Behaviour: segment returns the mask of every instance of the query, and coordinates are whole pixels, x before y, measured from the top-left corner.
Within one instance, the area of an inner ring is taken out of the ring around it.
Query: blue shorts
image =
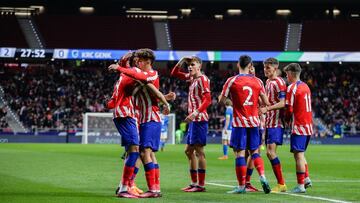
[[[238,127],[234,127],[232,131],[230,142],[230,147],[231,147],[235,150],[244,150],[248,149],[251,150],[255,150],[259,148],[259,143],[261,143],[261,141],[259,133],[259,129],[258,127],[248,128]]]
[[[205,146],[206,144],[208,129],[208,122],[206,121],[201,121],[199,122],[193,122],[189,123],[189,126],[187,136],[187,144],[189,145],[193,145],[197,144],[200,145]]]
[[[298,135],[292,134],[290,138],[290,144],[291,148],[290,151],[293,152],[297,151],[300,152],[305,152],[307,148],[311,136],[302,135]]]
[[[263,132],[266,130],[262,128],[259,128],[259,138],[260,136],[259,142],[259,146],[263,145],[262,144],[262,138]]]
[[[121,145],[124,146],[126,151],[128,151],[128,148],[132,145],[139,145],[139,136],[137,127],[136,120],[130,117],[124,117],[126,118],[120,117],[116,117],[118,118],[114,118],[113,120],[117,129],[121,136]]]
[[[271,144],[282,145],[283,143],[283,141],[284,129],[280,127],[276,127],[278,128],[268,128],[266,129],[265,140],[266,144]]]
[[[151,122],[148,122],[140,124],[140,129],[139,127],[140,135],[140,149],[151,148],[153,152],[154,152],[158,151],[160,143],[161,127],[161,122],[149,121]]]

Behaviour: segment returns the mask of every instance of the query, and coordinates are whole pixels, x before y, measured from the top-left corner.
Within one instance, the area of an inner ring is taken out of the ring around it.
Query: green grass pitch
[[[120,179],[123,164],[120,158],[123,150],[119,145],[108,145],[52,144],[0,144],[0,202],[4,203],[17,202],[72,202],[76,203],[83,202],[215,202],[238,202],[242,201],[251,202],[337,202],[360,202],[360,146],[348,146],[310,145],[306,154],[309,164],[310,176],[313,181],[313,187],[308,189],[307,193],[301,196],[292,196],[288,194],[270,194],[266,195],[261,192],[235,195],[226,194],[230,186],[236,185],[233,156],[228,160],[220,161],[216,158],[221,155],[222,145],[206,145],[207,164],[208,164],[206,180],[208,184],[206,193],[185,193],[179,190],[189,183],[188,168],[187,161],[184,154],[184,145],[167,145],[165,151],[157,153],[161,171],[161,184],[163,197],[159,199],[143,199],[133,200],[116,198],[113,193]],[[295,166],[294,161],[288,145],[279,148],[279,157],[282,163],[285,179],[290,190],[296,185]],[[265,163],[266,175],[272,187],[276,182],[269,162],[262,151]],[[136,182],[140,188],[145,189],[144,171],[141,167]],[[260,187],[257,174],[254,170],[252,181],[256,186]]]

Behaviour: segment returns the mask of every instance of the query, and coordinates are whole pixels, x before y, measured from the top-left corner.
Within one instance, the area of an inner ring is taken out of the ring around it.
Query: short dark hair
[[[298,74],[300,74],[302,70],[300,65],[297,63],[291,63],[285,67],[284,70],[286,72],[292,72]]]
[[[154,52],[150,49],[146,48],[141,48],[143,49],[138,49],[135,54],[135,58],[136,57],[143,59],[150,59],[151,61],[151,65],[155,60],[155,56]]]
[[[265,66],[265,64],[274,65],[279,65],[279,61],[275,58],[271,57],[266,59],[265,59],[263,63]]]
[[[248,64],[252,63],[252,60],[250,56],[246,55],[242,55],[239,57],[239,61],[238,61],[241,68],[244,69],[247,65],[248,67]]]
[[[198,57],[196,56],[192,56],[191,59],[191,61],[195,61],[199,63],[200,64],[202,64],[202,60]]]
[[[134,50],[131,54],[131,55],[128,60],[129,60],[129,63],[130,67],[136,66],[134,64],[135,61],[134,60],[136,56],[136,52]]]

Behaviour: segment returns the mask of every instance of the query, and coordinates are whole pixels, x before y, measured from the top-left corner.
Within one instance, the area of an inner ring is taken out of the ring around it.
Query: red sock
[[[206,170],[204,169],[198,169],[198,176],[199,184],[198,182],[199,186],[204,186],[205,184],[205,180]]]
[[[273,170],[278,182],[278,184],[284,185],[285,183],[282,173],[282,169],[281,164],[276,164],[278,165],[274,165],[272,166]]]
[[[130,180],[129,186],[131,187],[135,185],[135,180],[137,173],[139,169],[140,168],[134,167],[134,171],[132,176]]]
[[[157,190],[160,190],[160,172],[159,168],[157,164],[155,164],[155,184],[157,188]]]
[[[130,180],[133,175],[134,169],[134,167],[130,167],[125,165],[123,170],[122,179],[122,185],[124,185],[129,186],[130,184]]]
[[[247,175],[246,176],[246,183],[250,183],[251,176]]]
[[[191,168],[190,173],[192,183],[197,183],[198,182],[197,175],[198,177],[197,173],[197,170],[192,170]]]
[[[239,186],[240,185],[245,185],[246,177],[246,173],[247,169],[246,165],[244,166],[236,166],[236,174]]]
[[[308,165],[306,163],[305,166],[305,178],[309,177]]]
[[[155,186],[155,167],[153,163],[154,162],[150,162],[150,163],[144,165],[145,171],[145,175],[147,183],[148,189],[151,191],[156,189]]]
[[[150,190],[154,190],[155,180],[155,170],[153,169],[150,170],[145,172],[146,179],[148,188]]]
[[[263,160],[260,155],[256,153],[257,154],[253,154],[252,157],[252,159],[254,163],[254,165],[260,176],[264,175],[264,164]]]
[[[129,183],[130,188],[131,187],[135,185],[135,181],[134,174],[133,176],[130,180]]]
[[[298,172],[296,173],[297,177],[297,183],[300,184],[304,184],[305,174],[304,172]]]

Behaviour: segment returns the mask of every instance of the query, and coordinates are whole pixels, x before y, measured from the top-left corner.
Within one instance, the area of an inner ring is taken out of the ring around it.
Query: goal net
[[[91,144],[89,143],[98,144],[121,144],[121,136],[115,126],[113,120],[113,113],[85,113],[83,117],[83,127],[82,144]],[[162,131],[164,138],[164,132],[167,136],[166,143],[171,144],[175,144],[175,132],[176,128],[175,119],[175,114],[170,114],[166,116],[162,116],[166,122],[165,121],[166,127],[164,125]]]

